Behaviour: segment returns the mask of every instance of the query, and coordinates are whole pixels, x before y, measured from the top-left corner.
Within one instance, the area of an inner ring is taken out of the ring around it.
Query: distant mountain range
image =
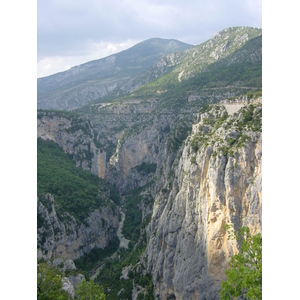
[[[152,66],[163,56],[170,53],[179,52],[193,46],[173,39],[164,39],[154,38],[142,42],[134,46],[129,49],[102,59],[91,61],[81,65],[74,67],[69,70],[45,77],[37,79],[37,107],[41,109],[52,109],[71,110],[87,104],[94,100],[102,98],[108,95],[116,89],[121,89],[132,78],[136,75],[144,72]],[[131,91],[125,88],[125,93]]]
[[[176,84],[176,93],[191,90],[198,91],[203,88],[241,85],[261,87],[262,59],[262,29],[248,27],[232,27],[216,33],[214,37],[200,45],[194,46],[174,40],[156,38],[147,40],[134,46],[129,49],[102,59],[96,60],[74,67],[67,71],[37,79],[37,109],[72,110],[77,109],[92,103],[111,101],[119,97],[129,95],[135,91],[135,95],[151,96],[173,90]]]
[[[199,92],[204,88],[222,88],[230,86],[242,87],[245,86],[257,87],[261,88],[262,58],[262,30],[260,29],[245,27],[234,27],[225,29],[217,34],[211,39],[199,45],[192,47],[187,50],[174,54],[169,54],[163,57],[149,70],[142,75],[152,74],[152,80],[148,80],[148,84],[143,86],[134,92],[135,95],[152,96],[156,94],[167,93],[170,97],[176,91],[176,98],[182,93],[187,93],[190,91]],[[153,74],[156,74],[155,79]]]

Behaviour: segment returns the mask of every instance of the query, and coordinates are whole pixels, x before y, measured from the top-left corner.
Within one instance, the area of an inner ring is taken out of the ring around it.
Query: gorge
[[[58,74],[38,79],[37,137],[38,141],[38,198],[37,202],[38,224],[38,259],[52,262],[60,258],[63,266],[71,259],[75,266],[64,271],[74,290],[78,282],[73,278],[93,277],[94,282],[102,286],[107,299],[219,299],[221,283],[225,278],[231,256],[239,252],[239,243],[230,239],[224,229],[224,224],[232,224],[235,230],[247,225],[252,235],[262,232],[262,56],[261,29],[246,27],[231,27],[217,33],[207,42],[194,46],[171,40],[149,40],[112,57],[88,63]],[[134,57],[140,52],[149,54],[145,65]],[[118,230],[121,223],[124,240],[120,242]],[[102,265],[97,276],[92,272]],[[132,73],[129,65],[136,68]]]

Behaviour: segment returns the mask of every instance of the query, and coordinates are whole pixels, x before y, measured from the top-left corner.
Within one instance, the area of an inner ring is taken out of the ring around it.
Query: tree
[[[262,299],[262,238],[261,234],[258,234],[251,236],[249,227],[242,227],[236,232],[233,230],[231,225],[225,225],[225,230],[229,231],[229,237],[241,242],[240,245],[240,252],[232,257],[229,264],[229,268],[226,272],[228,279],[221,283],[221,287],[220,296],[221,300],[234,299],[241,296],[246,296],[246,299]]]
[[[61,280],[63,275],[55,268],[46,262],[40,262],[37,266],[37,300],[48,300],[53,299],[64,300],[73,299],[66,291],[61,290],[62,284]]]
[[[89,300],[87,299],[96,300],[104,300],[106,299],[106,295],[104,294],[102,286],[100,286],[93,282],[94,281],[90,279],[89,281],[82,280],[77,286],[76,291],[76,299],[83,300]]]

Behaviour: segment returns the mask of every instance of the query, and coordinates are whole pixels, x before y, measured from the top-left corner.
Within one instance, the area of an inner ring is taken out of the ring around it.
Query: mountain
[[[232,224],[235,230],[243,226],[248,226],[252,235],[262,231],[262,86],[261,82],[262,64],[262,33],[260,29],[245,27],[226,28],[204,43],[179,52],[164,55],[145,71],[133,75],[127,84],[135,89],[129,93],[117,88],[103,99],[70,111],[39,110],[37,116],[37,132],[39,148],[49,141],[50,154],[42,147],[37,154],[44,153],[44,165],[52,169],[40,168],[42,184],[38,182],[39,193],[38,198],[38,248],[39,257],[49,260],[53,265],[58,258],[66,260],[72,258],[77,269],[66,275],[70,280],[82,273],[102,286],[108,299],[218,299],[222,282],[231,257],[239,251],[240,245],[229,238],[224,229],[224,224]],[[80,173],[74,179],[72,175],[74,166],[94,175],[90,188],[83,188],[81,182],[88,177]],[[98,193],[93,194],[98,183]],[[53,160],[59,153],[59,160]]]
[[[102,59],[96,60],[74,67],[67,71],[37,79],[37,104],[38,109],[56,109],[69,110],[78,108],[92,101],[106,96],[115,89],[122,87],[126,81],[137,74],[147,70],[162,56],[169,53],[183,50],[192,46],[176,40],[170,40],[155,38],[141,42],[129,49]]]
[[[255,75],[260,85],[261,81],[262,40],[262,33],[261,29],[245,27],[232,27],[219,32],[211,39],[204,43],[175,54],[170,54],[163,57],[148,73],[163,73],[158,71],[162,65],[165,70],[163,75],[164,76],[160,76],[155,80],[143,86],[133,94],[137,95],[154,94],[158,91],[157,87],[165,92],[177,85],[177,93],[180,86],[184,91],[195,90],[199,91],[203,88],[213,87],[215,88],[219,86],[222,88],[227,85],[240,84],[249,84],[253,86],[258,86],[253,84],[250,72],[256,71]],[[244,78],[240,78],[238,73],[241,73],[246,67],[250,67],[249,72],[245,73]],[[212,82],[213,86],[208,83]]]

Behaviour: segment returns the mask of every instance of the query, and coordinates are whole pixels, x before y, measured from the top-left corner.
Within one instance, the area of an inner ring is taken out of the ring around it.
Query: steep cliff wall
[[[135,110],[142,109],[137,114],[126,110],[126,105],[109,106],[101,108],[101,114],[96,115],[88,122],[82,118],[61,116],[57,114],[44,113],[38,120],[38,136],[56,141],[67,152],[73,154],[78,166],[88,169],[117,187],[124,196],[129,190],[152,182],[151,192],[155,199],[152,216],[148,229],[148,243],[146,254],[148,263],[147,272],[152,273],[155,295],[162,299],[173,296],[177,299],[217,299],[221,282],[225,277],[225,270],[232,255],[237,252],[237,246],[234,241],[229,241],[222,226],[227,223],[233,223],[235,229],[246,225],[250,227],[252,233],[261,232],[262,225],[261,212],[261,169],[262,149],[261,124],[262,108],[260,100],[250,104],[246,102],[204,106],[196,117],[191,129],[192,116],[184,111],[170,110],[154,111],[153,103],[147,105],[139,103],[134,103]],[[110,216],[110,212],[94,212],[86,221],[88,225],[82,224],[74,230],[76,224],[62,224],[55,216],[55,210],[49,211],[40,203],[37,208],[49,225],[47,241],[42,244],[47,257],[58,256],[75,259],[88,252],[94,247],[104,247],[113,236],[112,229],[118,227],[115,215],[106,221],[104,214]],[[113,155],[107,161],[106,152],[97,148],[96,144],[104,144],[109,138],[117,144]],[[116,130],[111,118],[116,118],[126,128]],[[43,239],[46,231],[40,230],[39,240]],[[112,225],[109,227],[100,227],[106,222]]]
[[[109,164],[109,169],[107,179],[108,181],[117,185],[120,192],[123,193],[131,189],[139,186],[143,186],[151,181],[155,176],[159,174],[158,166],[161,166],[165,164],[171,165],[170,161],[173,157],[170,152],[169,158],[166,154],[166,148],[171,131],[175,129],[175,123],[174,116],[169,114],[160,114],[146,124],[142,130],[136,131],[131,130],[125,131],[123,135],[120,137],[115,154],[111,158]],[[163,182],[164,177],[162,176],[159,181]]]
[[[262,231],[262,202],[261,198],[262,184],[262,147],[261,124],[261,103],[247,105],[230,117],[223,105],[210,106],[198,116],[198,120],[186,142],[181,156],[174,164],[174,177],[170,191],[166,193],[166,188],[156,195],[153,211],[152,219],[148,228],[149,242],[147,247],[148,265],[148,272],[152,272],[155,293],[161,300],[171,296],[180,299],[217,299],[221,281],[225,278],[225,273],[230,257],[238,251],[236,243],[228,239],[222,225],[231,222],[236,230],[241,226],[249,226],[253,234]]]
[[[70,153],[76,161],[76,164],[86,170],[90,170],[92,174],[94,174],[103,179],[105,177],[106,167],[106,152],[100,149],[95,145],[95,141],[93,137],[93,132],[89,123],[89,122],[84,119],[74,115],[61,113],[43,112],[39,112],[37,123],[37,137],[46,140],[51,140],[57,143],[59,146],[63,148],[66,153]]]
[[[85,254],[89,253],[94,248],[105,248],[108,244],[116,235],[119,224],[118,213],[113,211],[109,206],[102,207],[97,210],[92,211],[86,219],[81,223],[76,222],[75,218],[69,214],[65,212],[59,215],[56,210],[54,198],[49,193],[43,197],[43,204],[39,199],[37,204],[38,216],[38,232],[37,236],[38,250],[38,258],[51,259],[57,257],[74,260]]]

